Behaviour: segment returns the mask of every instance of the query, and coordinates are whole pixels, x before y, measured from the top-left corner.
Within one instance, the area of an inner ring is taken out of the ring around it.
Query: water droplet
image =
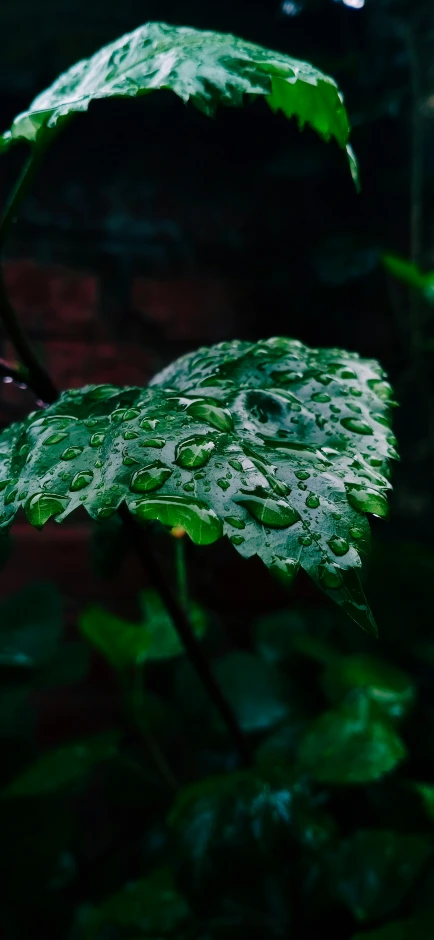
[[[146,447],[150,447],[160,449],[164,447],[167,441],[163,438],[156,437],[154,438],[149,438],[141,442],[139,445],[142,448]]]
[[[70,491],[78,491],[87,487],[92,482],[94,475],[92,471],[88,470],[83,470],[74,475],[74,476],[69,487]]]
[[[307,547],[311,545],[312,543],[312,538],[309,536],[299,536],[298,541],[302,546]]]
[[[61,432],[57,432],[44,439],[43,444],[46,445],[54,445],[60,443],[68,437],[68,434]]]
[[[308,508],[313,509],[317,508],[320,504],[320,500],[318,496],[314,493],[310,493],[307,497],[305,503]]]
[[[332,376],[329,375],[325,373],[321,373],[321,374],[316,375],[316,380],[322,384],[325,385],[329,385],[332,380]]]
[[[350,528],[349,532],[352,538],[356,540],[363,538],[363,531],[360,529],[356,527],[351,527],[353,528]]]
[[[339,377],[342,379],[356,379],[357,377],[356,373],[352,370],[348,369],[342,369],[339,373]]]
[[[306,491],[307,490],[307,486],[305,483],[301,482],[297,484],[297,488],[302,491]]]
[[[335,405],[330,405],[330,410],[332,414],[336,415],[340,413],[341,412],[341,408]]]
[[[381,460],[383,459],[368,456],[367,459],[370,466],[374,467],[378,467],[382,466],[383,461]]]
[[[222,408],[205,400],[203,401],[194,401],[187,409],[188,414],[197,419],[201,419],[215,428],[224,432],[230,432],[233,428],[233,418],[230,409]]]
[[[195,544],[210,544],[222,536],[222,524],[216,513],[203,502],[190,497],[168,496],[151,497],[141,500],[130,507],[142,521],[157,520],[167,527],[182,526]]]
[[[245,528],[245,522],[240,518],[233,516],[227,516],[226,518],[225,516],[225,521],[232,526],[236,528],[241,530]]]
[[[230,539],[231,543],[235,545],[239,545],[243,543],[245,540],[244,536],[234,535],[230,537]]]
[[[135,439],[139,437],[139,433],[136,431],[132,429],[125,431],[122,436],[124,440],[131,440]]]
[[[108,518],[112,515],[113,515],[116,510],[116,507],[110,507],[106,506],[108,507],[103,507],[98,509],[96,514],[98,519],[104,519]]]
[[[119,389],[114,386],[108,385],[102,385],[94,388],[89,392],[89,397],[94,400],[100,400],[108,398],[114,395],[119,393]]]
[[[0,481],[0,492],[4,490],[8,485],[10,482],[8,479],[6,480]]]
[[[173,470],[158,461],[137,471],[131,476],[130,489],[134,492],[140,493],[155,490],[162,486],[172,474]]]
[[[359,414],[363,413],[361,407],[356,404],[352,402],[348,402],[347,405],[348,409],[349,409],[354,413]]]
[[[230,485],[228,481],[224,478],[221,478],[217,480],[217,484],[222,490],[226,491],[229,487]]]
[[[7,505],[11,504],[15,499],[17,495],[17,488],[15,488],[9,492],[5,497],[4,500],[4,504]]]
[[[239,472],[243,469],[242,465],[240,461],[235,459],[229,459],[228,462],[232,468]]]
[[[312,395],[312,401],[314,401],[320,403],[326,403],[331,401],[331,397],[326,393],[317,392]]]
[[[362,396],[362,392],[358,387],[352,386],[349,389],[350,394],[354,397],[360,397]]]
[[[329,590],[336,590],[342,586],[342,575],[340,569],[332,563],[325,563],[318,566],[319,580],[322,586],[323,587]]]
[[[110,418],[111,422],[119,422],[123,420],[126,412],[126,409],[122,408],[123,409],[117,409],[111,413]]]
[[[158,419],[154,419],[144,418],[139,424],[142,429],[147,430],[155,430],[159,422],[159,420]]]
[[[49,518],[63,512],[68,501],[65,497],[53,494],[41,492],[35,494],[30,497],[26,504],[25,509],[27,517],[30,523],[36,527],[41,528]]]
[[[175,452],[175,460],[181,466],[187,468],[201,467],[207,464],[215,447],[215,442],[206,438],[207,437],[197,435],[189,438],[177,444]]]
[[[91,447],[98,447],[102,445],[105,438],[105,434],[101,433],[96,433],[91,436],[91,437],[89,442]]]
[[[386,517],[388,514],[388,506],[386,497],[381,493],[373,489],[355,485],[355,484],[346,485],[348,501],[353,508],[361,512],[370,512],[381,517]]]
[[[258,496],[253,494],[241,497],[237,497],[234,501],[245,507],[257,521],[272,528],[286,528],[294,524],[301,519],[298,512],[286,502],[282,499],[279,500],[265,496]]]
[[[103,462],[101,460],[97,460],[95,463],[95,468],[101,468],[103,466]]]
[[[91,416],[84,421],[84,425],[89,429],[93,428],[97,426],[102,422],[107,423],[107,418],[105,417]]]
[[[66,449],[61,455],[61,459],[66,460],[70,460],[74,459],[80,455],[83,451],[83,447],[79,446],[74,446],[76,447],[71,447]]]
[[[139,462],[138,460],[134,458],[129,454],[127,449],[125,448],[123,451],[122,459],[122,463],[124,466],[128,466],[130,467],[138,464]]]
[[[288,586],[294,581],[300,566],[298,562],[290,558],[282,558],[275,556],[273,562],[270,566],[270,570],[273,575]]]
[[[337,556],[341,556],[346,555],[349,549],[349,546],[346,540],[341,537],[334,535],[328,540],[328,544],[332,552]]]
[[[19,452],[19,457],[23,458],[27,456],[29,452],[30,449],[28,445],[25,444],[20,447],[18,454]]]
[[[130,408],[126,410],[125,411],[122,420],[124,421],[128,421],[132,420],[136,418],[140,415],[140,411],[136,408]]]
[[[202,479],[206,476],[205,471],[199,470],[194,475],[195,480]]]
[[[332,517],[337,521],[339,521],[341,518],[341,514],[337,512],[332,512]]]
[[[367,386],[371,389],[378,398],[384,401],[388,401],[391,397],[392,393],[392,389],[390,385],[386,382],[376,379],[371,379],[367,381]]]
[[[292,384],[303,379],[303,373],[298,371],[286,370],[284,371],[275,371],[271,373],[271,378],[277,385],[281,385]]]
[[[194,484],[192,482],[188,482],[183,485],[183,489],[188,492],[193,492],[195,488]]]
[[[373,431],[370,425],[369,425],[361,419],[357,418],[348,417],[341,419],[341,423],[344,428],[355,433],[366,435],[372,435]]]
[[[295,471],[295,475],[298,479],[302,481],[306,480],[310,477],[310,473],[306,471],[300,470],[299,471]]]

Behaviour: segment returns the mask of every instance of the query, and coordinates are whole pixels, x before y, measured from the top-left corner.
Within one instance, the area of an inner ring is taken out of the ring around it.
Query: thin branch
[[[238,752],[241,763],[246,766],[251,766],[251,755],[245,739],[230,705],[225,698],[214,676],[200,644],[193,632],[186,614],[167,581],[163,572],[149,544],[147,535],[140,525],[134,520],[125,504],[120,507],[119,512],[140,562],[158,591],[173,621],[174,626],[189,658],[210,699],[218,710]]]
[[[0,263],[0,317],[2,321],[7,335],[14,347],[18,357],[27,371],[27,384],[43,402],[50,403],[56,400],[58,396],[58,392],[49,375],[41,365],[20,325],[10,300],[7,290],[2,269]],[[39,147],[33,149],[30,157],[26,164],[6,206],[0,222],[0,254],[3,252],[5,241],[42,159],[43,149]]]

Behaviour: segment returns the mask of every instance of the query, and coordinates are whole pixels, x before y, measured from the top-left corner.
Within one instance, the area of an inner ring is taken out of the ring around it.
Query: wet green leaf
[[[336,656],[335,660],[327,664],[323,676],[322,683],[328,697],[335,702],[341,701],[352,689],[363,688],[369,698],[386,716],[397,720],[403,718],[408,712],[414,703],[415,697],[415,687],[408,674],[394,666],[368,655]]]
[[[98,940],[103,934],[111,929],[121,930],[124,937],[126,930],[139,930],[141,936],[151,937],[161,933],[166,936],[180,929],[188,919],[190,914],[188,906],[183,896],[176,890],[170,870],[166,868],[159,868],[146,878],[128,883],[120,891],[103,901],[97,906],[83,909],[78,915],[78,922],[83,940]]]
[[[75,64],[32,102],[29,109],[16,117],[9,131],[0,136],[0,151],[19,139],[39,143],[50,139],[50,134],[75,113],[86,111],[93,100],[114,97],[135,97],[160,89],[171,90],[185,103],[190,102],[206,115],[213,115],[219,105],[242,107],[245,98],[262,96],[273,111],[282,111],[287,118],[296,117],[300,127],[309,124],[325,141],[334,137],[342,148],[347,149],[351,172],[356,175],[356,161],[348,145],[349,125],[341,95],[334,81],[307,63],[229,35],[158,23],[148,23],[103,48],[90,58]]]
[[[6,787],[2,793],[3,798],[14,797],[27,797],[51,793],[66,787],[83,777],[95,764],[113,757],[117,754],[119,735],[118,731],[110,731],[88,737],[60,747],[44,754],[32,765]]]
[[[182,526],[196,544],[207,545],[225,534],[242,557],[257,555],[290,585],[300,564],[320,587],[366,630],[375,633],[375,625],[360,583],[361,556],[369,547],[369,527],[364,513],[387,514],[388,460],[394,456],[387,399],[390,389],[378,364],[340,350],[310,350],[297,341],[279,337],[253,344],[233,340],[182,358],[154,379],[150,389],[92,386],[64,393],[55,404],[0,434],[0,525],[7,530],[21,506],[32,523],[40,528],[52,515],[59,522],[81,506],[97,521],[111,517],[124,500],[139,521],[157,520],[169,527]]]
[[[374,712],[367,696],[361,692],[352,697],[351,701],[344,703],[339,710],[328,711],[313,721],[301,743],[298,757],[302,766],[319,782],[333,784],[359,784],[377,780],[395,768],[406,755],[405,745],[393,727]]]
[[[334,858],[329,861],[330,882],[335,897],[351,910],[357,920],[362,921],[382,917],[396,911],[416,880],[431,852],[431,846],[429,840],[423,836],[407,835],[385,830],[359,830],[352,836],[342,842]]]
[[[25,670],[46,665],[56,652],[60,639],[63,627],[62,602],[56,586],[47,582],[34,582],[5,598],[0,605],[0,666],[17,667]]]

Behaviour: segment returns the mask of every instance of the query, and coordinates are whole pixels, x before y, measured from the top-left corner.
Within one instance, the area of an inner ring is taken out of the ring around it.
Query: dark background
[[[169,95],[160,94],[135,101],[107,101],[92,105],[88,114],[75,119],[54,144],[9,240],[6,276],[16,308],[58,386],[65,388],[90,382],[145,383],[158,368],[188,349],[232,337],[257,337],[283,333],[313,345],[342,346],[379,359],[388,371],[401,406],[395,421],[403,461],[395,471],[392,522],[373,526],[384,541],[407,537],[429,545],[433,526],[432,502],[432,309],[417,300],[418,324],[407,289],[387,275],[380,261],[383,250],[414,258],[426,269],[434,264],[434,231],[432,226],[434,95],[434,11],[429,1],[369,0],[358,10],[335,0],[172,2],[75,0],[5,3],[0,4],[0,126],[5,127],[63,68],[148,19],[227,31],[308,60],[335,77],[343,91],[353,127],[352,142],[360,163],[362,193],[356,194],[341,150],[271,113],[261,101],[239,111],[223,110],[211,121]],[[0,577],[0,591],[5,593],[34,577],[52,575],[75,604],[108,594],[119,607],[127,603],[140,576],[129,569],[112,585],[101,585],[90,573],[87,548],[89,525],[83,518],[64,528],[49,524],[41,536],[23,522],[16,529],[14,557]],[[250,567],[238,563],[225,545],[209,552],[210,565],[200,578],[219,600],[229,591],[231,602],[241,605],[239,583],[252,582]],[[0,392],[0,420],[5,425],[35,406],[30,394],[6,383]],[[0,198],[4,200],[19,171],[26,152],[18,147],[1,160]],[[276,596],[266,574],[258,574],[256,590],[265,603]],[[231,572],[223,588],[220,565]],[[2,356],[14,356],[4,341]]]

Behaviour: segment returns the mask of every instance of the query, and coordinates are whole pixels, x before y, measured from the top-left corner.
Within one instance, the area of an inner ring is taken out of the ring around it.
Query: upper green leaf
[[[288,338],[276,338],[254,344],[235,341],[200,350],[179,360],[154,379],[150,389],[92,386],[63,393],[57,403],[6,429],[0,436],[0,529],[7,532],[18,509],[23,508],[32,524],[41,528],[51,516],[61,521],[82,505],[95,520],[109,518],[124,500],[139,521],[158,520],[167,527],[182,526],[196,544],[208,545],[225,534],[244,557],[258,554],[269,568],[291,582],[300,566],[366,630],[376,630],[358,578],[362,554],[369,546],[369,527],[364,513],[387,516],[388,459],[396,456],[389,421],[388,399],[391,391],[378,364],[340,350],[314,350]]]
[[[301,128],[307,123],[327,141],[333,136],[341,147],[347,148],[351,169],[355,173],[355,160],[348,146],[349,129],[348,118],[335,82],[309,64],[229,35],[158,23],[148,23],[101,49],[89,59],[76,63],[33,101],[28,110],[17,116],[10,129],[0,139],[0,151],[19,139],[39,143],[42,138],[76,112],[86,111],[93,100],[110,97],[134,97],[160,89],[171,90],[186,103],[190,101],[207,115],[213,115],[218,105],[242,106],[245,95],[264,96],[272,111],[281,110],[289,118],[295,116]]]

